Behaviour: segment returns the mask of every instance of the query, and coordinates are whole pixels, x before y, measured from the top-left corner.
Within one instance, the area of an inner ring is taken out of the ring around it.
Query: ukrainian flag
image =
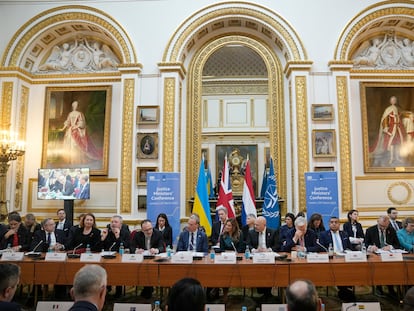
[[[206,232],[207,236],[211,236],[212,226],[212,222],[210,213],[210,209],[207,191],[207,182],[204,169],[204,159],[201,160],[200,166],[198,180],[196,188],[195,199],[194,201],[193,212],[198,214],[200,218],[200,225],[204,227]]]

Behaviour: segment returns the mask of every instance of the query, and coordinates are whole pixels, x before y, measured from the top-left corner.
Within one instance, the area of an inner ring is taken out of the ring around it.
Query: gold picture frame
[[[159,168],[155,167],[137,167],[137,185],[146,185],[147,183],[147,173],[150,172],[157,172]]]
[[[311,108],[312,108],[312,114],[311,112],[312,120],[317,121],[329,121],[334,119],[334,109],[332,104],[313,104]]]
[[[364,82],[360,84],[362,125],[363,139],[364,163],[364,171],[368,173],[389,173],[414,172],[414,103],[412,99],[414,98],[414,83]]]
[[[323,129],[319,130],[312,130],[312,141],[313,157],[318,158],[332,157],[336,157],[336,139],[335,130],[331,129]]]
[[[140,159],[157,159],[158,157],[158,133],[138,133],[137,136],[137,158]]]
[[[159,122],[159,106],[138,106],[137,109],[137,123],[138,125],[143,124],[158,124]]]
[[[334,166],[315,166],[314,168],[314,172],[325,171],[335,171],[335,170]]]
[[[108,167],[109,141],[111,107],[111,100],[112,90],[111,86],[97,86],[93,87],[50,87],[46,88],[46,99],[44,113],[43,144],[41,168],[68,168],[89,167],[91,175],[108,175]]]

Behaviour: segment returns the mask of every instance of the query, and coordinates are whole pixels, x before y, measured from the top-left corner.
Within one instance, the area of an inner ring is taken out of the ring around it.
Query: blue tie
[[[190,250],[194,250],[194,234],[192,231],[191,236],[190,244],[189,249]]]
[[[335,240],[337,248],[338,253],[339,252],[342,252],[343,250],[342,244],[338,236],[340,234],[338,233],[334,233]]]

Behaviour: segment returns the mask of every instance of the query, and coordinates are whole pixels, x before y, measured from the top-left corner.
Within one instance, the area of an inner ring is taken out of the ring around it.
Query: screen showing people
[[[90,199],[90,191],[89,168],[63,169],[56,169],[42,168],[38,170],[38,199],[45,200],[62,200],[85,199]]]

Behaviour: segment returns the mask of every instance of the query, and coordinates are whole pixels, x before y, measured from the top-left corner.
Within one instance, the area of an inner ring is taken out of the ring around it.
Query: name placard
[[[45,257],[45,261],[66,261],[67,257],[67,255],[66,253],[48,252]]]
[[[236,262],[236,253],[221,253],[221,255],[219,255],[215,256],[214,263],[217,264],[235,264]]]
[[[308,253],[306,258],[307,260],[307,262],[316,263],[324,263],[329,262],[329,255],[326,253]]]
[[[253,258],[253,263],[256,264],[274,264],[275,262],[275,254],[272,252],[260,252],[258,253],[254,253]]]
[[[4,252],[2,255],[1,260],[4,261],[19,261],[23,260],[24,256],[24,252]]]
[[[82,253],[80,258],[80,262],[100,262],[101,260],[101,254],[99,253]]]
[[[139,263],[143,262],[144,258],[143,254],[124,254],[121,261],[127,263]]]
[[[402,253],[388,253],[385,252],[381,253],[381,260],[384,261],[401,261],[403,260]]]
[[[193,261],[193,252],[188,252],[182,251],[184,252],[178,252],[171,257],[171,263],[192,263]]]
[[[367,257],[365,253],[363,253],[360,251],[349,251],[351,252],[346,252],[345,257],[345,262],[365,262],[367,261]]]

